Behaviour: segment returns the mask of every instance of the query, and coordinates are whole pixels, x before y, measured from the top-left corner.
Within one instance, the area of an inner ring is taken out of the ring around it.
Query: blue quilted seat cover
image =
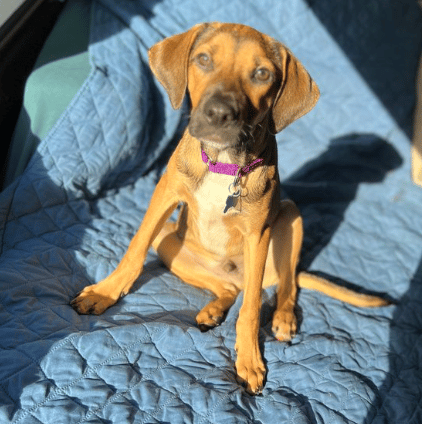
[[[410,129],[414,96],[414,77],[420,50],[422,21],[416,2],[386,0],[337,2],[305,0],[225,1],[169,0],[141,1],[98,0],[93,3],[90,50],[92,72],[52,131],[41,143],[23,176],[0,195],[0,424],[85,423],[421,423],[422,351],[422,191],[410,181]],[[173,111],[161,86],[153,79],[147,63],[147,49],[162,38],[183,31],[201,21],[232,21],[250,25],[286,43],[309,71],[320,87],[322,97],[314,110],[278,135],[279,161],[285,195],[295,200],[303,213],[306,232],[301,267],[329,276],[333,281],[359,289],[387,293],[396,305],[378,309],[359,309],[303,289],[298,300],[300,331],[290,344],[277,342],[271,332],[271,316],[275,301],[275,289],[264,291],[260,343],[268,372],[263,396],[251,397],[235,382],[235,323],[242,300],[241,295],[220,327],[202,334],[195,325],[195,315],[213,296],[209,293],[186,285],[169,273],[153,253],[148,256],[146,269],[129,294],[100,316],[79,316],[68,304],[79,290],[107,276],[119,261],[141,221],[155,185],[182,130],[187,110]]]

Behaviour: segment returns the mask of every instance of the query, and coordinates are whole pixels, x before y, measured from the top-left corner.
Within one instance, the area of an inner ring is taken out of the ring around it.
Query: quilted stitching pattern
[[[422,22],[414,4],[407,9],[392,2],[318,2],[306,1],[276,2],[165,0],[155,2],[103,0],[94,3],[90,51],[92,73],[48,137],[43,141],[23,177],[0,195],[1,232],[0,283],[0,423],[220,423],[224,422],[349,423],[389,422],[417,423],[422,420],[420,405],[421,301],[422,224],[420,219],[421,191],[409,181],[409,112],[412,106],[413,78],[421,36]],[[399,305],[376,310],[361,310],[304,290],[299,295],[300,332],[289,345],[277,342],[271,334],[271,314],[275,301],[275,288],[265,290],[260,338],[268,373],[263,397],[249,397],[237,383],[234,370],[235,323],[242,300],[241,295],[220,327],[204,334],[195,327],[195,315],[212,297],[209,293],[189,287],[168,272],[151,252],[145,271],[130,294],[100,316],[78,316],[68,302],[86,285],[105,277],[117,264],[142,219],[155,184],[178,135],[184,112],[173,111],[162,89],[153,80],[147,66],[147,48],[160,39],[205,20],[244,22],[285,42],[302,61],[320,86],[322,97],[314,111],[278,135],[280,163],[285,192],[298,203],[304,217],[306,235],[301,266],[328,274],[332,279],[369,290],[387,292]],[[387,71],[382,32],[394,46],[391,71]],[[377,56],[385,68],[374,70]],[[400,73],[399,89],[391,81]],[[368,54],[366,59],[358,52],[361,46]],[[388,26],[382,29],[376,18]]]

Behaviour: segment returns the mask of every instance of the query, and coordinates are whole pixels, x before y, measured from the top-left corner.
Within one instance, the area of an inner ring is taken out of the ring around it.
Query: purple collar
[[[248,165],[242,168],[236,164],[231,164],[216,162],[215,163],[211,162],[209,158],[202,148],[202,159],[204,163],[208,164],[209,170],[210,171],[215,173],[236,176],[236,175],[240,176],[245,175],[254,169],[259,163],[263,161],[263,159],[256,159]]]

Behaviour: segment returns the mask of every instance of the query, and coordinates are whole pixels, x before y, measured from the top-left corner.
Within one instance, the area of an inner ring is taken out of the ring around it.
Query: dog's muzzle
[[[210,141],[216,143],[220,143],[223,145],[232,145],[238,143],[243,121],[241,102],[237,99],[235,93],[228,92],[224,93],[218,91],[205,96],[198,106],[192,113],[191,119],[189,125],[189,131],[192,136],[203,141]]]

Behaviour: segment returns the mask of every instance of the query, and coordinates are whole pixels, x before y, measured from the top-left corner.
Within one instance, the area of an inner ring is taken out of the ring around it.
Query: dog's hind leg
[[[277,305],[274,313],[272,329],[276,338],[281,341],[286,341],[291,339],[297,331],[297,322],[294,309],[295,309],[297,294],[296,269],[302,244],[303,234],[302,219],[299,211],[293,202],[289,201],[282,201],[279,213],[273,225],[264,276],[263,287],[275,284],[278,284],[277,297]]]
[[[217,271],[220,267],[216,265],[214,272],[212,267],[209,269],[199,262],[202,260],[196,255],[192,254],[185,246],[176,233],[174,223],[167,223],[153,243],[153,247],[168,268],[172,272],[185,282],[196,287],[209,290],[217,297],[201,310],[196,317],[197,324],[201,331],[206,331],[220,324],[229,308],[233,305],[240,290],[235,283],[230,281],[230,270],[225,271],[223,268],[219,274]]]

